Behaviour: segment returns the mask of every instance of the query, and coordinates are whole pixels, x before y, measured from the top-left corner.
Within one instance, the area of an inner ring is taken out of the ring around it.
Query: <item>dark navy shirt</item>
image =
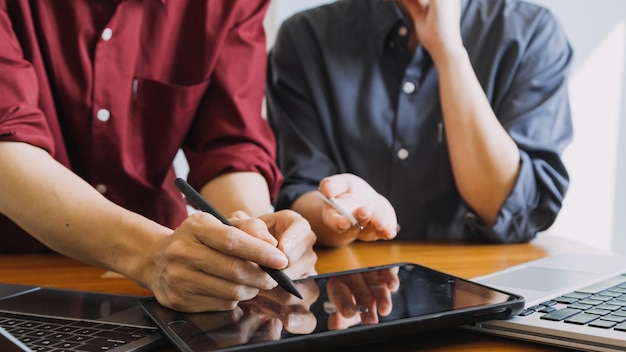
[[[573,134],[566,79],[572,59],[572,49],[557,21],[549,11],[539,6],[515,0],[464,0],[461,22],[463,41],[478,79],[498,119],[519,147],[521,168],[515,186],[500,210],[495,227],[485,226],[462,199],[454,181],[443,124],[437,72],[428,53],[419,45],[414,53],[407,52],[408,25],[395,3],[381,0],[343,0],[297,14],[283,23],[269,58],[267,89],[268,117],[278,139],[278,162],[287,179],[276,203],[277,208],[287,208],[303,193],[316,189],[321,178],[338,173],[353,173],[362,177],[390,201],[395,208],[401,228],[397,239],[476,239],[494,242],[526,242],[554,223],[570,181],[560,154],[570,142]]]

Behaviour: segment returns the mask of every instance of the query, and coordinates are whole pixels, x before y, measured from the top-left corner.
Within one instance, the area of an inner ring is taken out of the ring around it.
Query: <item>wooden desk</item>
[[[399,262],[414,262],[461,277],[469,278],[490,273],[521,263],[557,253],[575,251],[584,251],[589,252],[594,250],[572,241],[545,235],[528,244],[506,245],[484,245],[453,243],[392,242],[358,243],[337,249],[319,249],[317,270],[321,273]],[[100,269],[57,255],[9,255],[0,257],[0,282],[31,285],[36,285],[101,292],[150,295],[150,292],[137,286],[129,280],[117,276]],[[340,349],[344,351],[451,351],[565,351],[564,349],[473,333],[456,329],[448,329],[433,333],[411,336],[394,341],[364,346],[352,349]],[[174,351],[170,347],[162,351]]]

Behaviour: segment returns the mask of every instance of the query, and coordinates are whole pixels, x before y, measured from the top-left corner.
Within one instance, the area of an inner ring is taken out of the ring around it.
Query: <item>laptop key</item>
[[[621,309],[621,306],[615,305],[609,303],[605,303],[600,305],[599,305],[595,308],[604,310],[615,311]]]
[[[583,310],[585,310],[589,309],[593,307],[592,305],[582,304],[579,302],[578,302],[568,305],[568,308]]]
[[[36,346],[35,346],[30,349],[34,352],[54,352],[54,350],[46,347]]]
[[[557,310],[557,308],[553,307],[545,307],[537,311],[540,313],[547,313]]]
[[[616,323],[611,321],[600,319],[598,319],[588,324],[588,326],[600,328],[611,328],[618,324]]]
[[[535,313],[535,310],[529,309],[525,309],[523,310],[517,315],[522,316],[527,316],[531,315]]]
[[[548,307],[553,306],[557,304],[557,302],[552,300],[548,300],[550,301],[547,301],[540,303],[540,305]]]
[[[571,292],[563,295],[563,297],[566,297],[578,299],[584,299],[589,297],[591,295],[588,293],[578,292],[574,291],[576,292]]]
[[[621,292],[617,292],[610,289],[609,290],[603,291],[601,294],[601,295],[606,296],[613,297],[611,298],[616,298],[621,296],[624,294]]]
[[[565,304],[569,304],[577,302],[579,299],[579,298],[563,296],[559,296],[561,297],[554,298],[553,300],[559,303]]]
[[[34,352],[74,352],[78,351],[91,352],[109,351],[120,346],[158,332],[158,329],[152,329],[134,326],[118,325],[113,324],[78,320],[33,316],[26,317],[8,312],[0,312],[0,325],[7,329],[11,329],[14,336],[23,342]]]
[[[619,306],[623,308],[624,307],[626,307],[626,301],[618,299],[615,299],[605,303]]]
[[[588,298],[590,299],[597,300],[605,302],[611,300],[615,298],[608,296],[600,294],[596,294],[598,295],[593,295]]]
[[[611,311],[601,309],[593,308],[586,311],[587,313],[602,316],[607,315],[611,313]]]
[[[119,344],[124,344],[142,337],[143,336],[139,335],[124,333],[108,331],[103,331],[101,332],[96,333],[98,334],[94,334],[94,336],[104,338]]]
[[[125,344],[124,342],[111,340],[103,338],[96,338],[94,339],[89,341],[90,346],[91,345],[96,345],[104,347],[111,349]]]
[[[569,308],[564,308],[545,314],[539,318],[554,321],[561,321],[565,319],[573,316],[577,314],[581,313],[581,310]]]
[[[78,343],[74,343],[65,341],[56,344],[50,347],[53,347],[61,349],[71,349],[81,345]]]
[[[584,299],[577,302],[578,303],[591,305],[593,306],[598,305],[604,303],[603,301],[597,300],[588,299]]]
[[[625,321],[626,321],[626,317],[617,315],[610,314],[612,315],[610,315],[602,317],[603,320],[614,321],[612,322],[621,323]]]
[[[580,313],[582,314],[577,314],[571,317],[564,320],[565,322],[580,325],[584,325],[589,323],[599,318],[599,316],[597,315],[590,314],[584,313]]]
[[[100,352],[107,351],[112,349],[112,347],[105,347],[97,345],[85,344],[86,345],[79,346],[75,348],[76,351],[87,352]]]
[[[626,311],[622,310],[620,310],[612,312],[612,316],[613,315],[619,316],[626,317]]]

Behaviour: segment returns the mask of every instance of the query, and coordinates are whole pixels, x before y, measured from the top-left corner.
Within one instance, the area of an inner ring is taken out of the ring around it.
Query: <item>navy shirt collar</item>
[[[383,53],[385,47],[395,33],[396,30],[399,25],[408,25],[397,3],[382,1],[377,1],[372,4],[372,13],[374,17],[374,23],[378,24],[375,30],[375,38],[377,45],[379,55]]]

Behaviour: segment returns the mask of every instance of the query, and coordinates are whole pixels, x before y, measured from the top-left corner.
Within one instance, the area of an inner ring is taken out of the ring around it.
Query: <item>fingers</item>
[[[265,226],[274,234],[278,247],[284,253],[288,253],[293,256],[298,257],[309,247],[314,243],[315,239],[314,234],[312,234],[310,224],[299,214],[290,210],[284,210],[277,212],[261,216],[259,219],[263,221]],[[309,245],[303,245],[303,241]]]
[[[160,303],[175,310],[192,312],[229,310],[236,307],[237,302],[255,297],[260,289],[269,290],[277,284],[255,264],[249,261],[238,258],[232,257],[196,242],[189,242],[182,239],[178,239],[167,247],[161,257],[163,266],[153,291]]]
[[[225,225],[207,213],[198,213],[188,217],[172,235],[164,238],[154,252],[154,261],[157,268],[153,269],[155,278],[151,288],[160,303],[176,310],[197,312],[201,311],[233,309],[239,301],[250,299],[257,295],[260,290],[269,290],[277,285],[275,281],[259,267],[259,264],[281,269],[289,263],[284,253],[264,239],[267,229],[261,220],[247,219],[237,220],[241,226],[252,233],[252,235],[234,227]],[[269,242],[277,243],[275,239]]]
[[[351,187],[350,183],[355,181],[353,180],[350,174],[339,174],[331,176],[325,178],[320,182],[319,187],[320,192],[328,197],[333,198],[350,191]]]
[[[316,273],[315,269],[315,265],[317,261],[317,256],[313,248],[316,238],[308,222],[299,214],[290,210],[285,210],[265,215],[259,218],[264,221],[271,233],[273,233],[278,241],[278,249],[282,251],[287,257],[290,265],[283,270],[290,278],[302,278]]]
[[[353,174],[338,174],[325,178],[320,183],[319,192],[328,197],[334,197],[334,201],[340,205],[346,212],[350,213],[363,228],[356,232],[354,224],[350,221],[348,216],[328,206],[322,207],[322,219],[326,225],[345,237],[357,239],[364,241],[387,240],[395,238],[397,234],[397,220],[395,211],[391,203],[364,180]]]
[[[346,236],[345,232],[352,230],[360,230],[360,228],[357,228],[350,218],[349,218],[330,205],[324,205],[322,209],[322,218],[325,224],[339,233],[344,233]]]
[[[155,274],[157,278],[151,288],[161,304],[180,311],[232,310],[241,301],[248,300],[256,296],[260,290],[270,290],[278,284],[261,269],[261,265],[277,269],[283,269],[291,277],[301,277],[315,274],[315,265],[317,257],[312,247],[316,239],[307,221],[298,214],[289,210],[266,215],[261,219],[252,219],[242,212],[232,213],[230,221],[236,226],[228,226],[206,213],[197,213],[189,216],[171,236],[163,240],[156,254],[155,263],[159,263],[159,268]]]
[[[372,211],[368,208],[362,207],[356,210],[355,214],[358,221],[363,224],[367,224],[364,230],[359,233],[358,239],[364,241],[390,240],[396,237],[398,228],[397,220],[395,218],[395,213],[390,204],[387,206],[377,207],[376,211]]]
[[[239,258],[272,268],[281,269],[288,265],[288,260],[284,253],[264,239],[268,236],[269,232],[262,222],[254,219],[242,220],[236,220],[237,224],[251,232],[249,233],[237,228],[224,225],[218,220],[207,214],[203,213],[196,213],[187,218],[182,226],[186,226],[186,230],[190,233],[201,243],[210,248],[229,255],[229,256]]]
[[[356,176],[349,174],[338,174],[323,179],[320,183],[318,193],[325,204],[322,206],[321,215],[323,222],[330,228],[341,234],[345,237],[353,240],[357,238],[357,233],[354,229],[361,231],[364,225],[367,221],[363,223],[359,222],[354,213],[355,209],[366,204],[367,200],[371,195],[376,193],[366,182]]]

